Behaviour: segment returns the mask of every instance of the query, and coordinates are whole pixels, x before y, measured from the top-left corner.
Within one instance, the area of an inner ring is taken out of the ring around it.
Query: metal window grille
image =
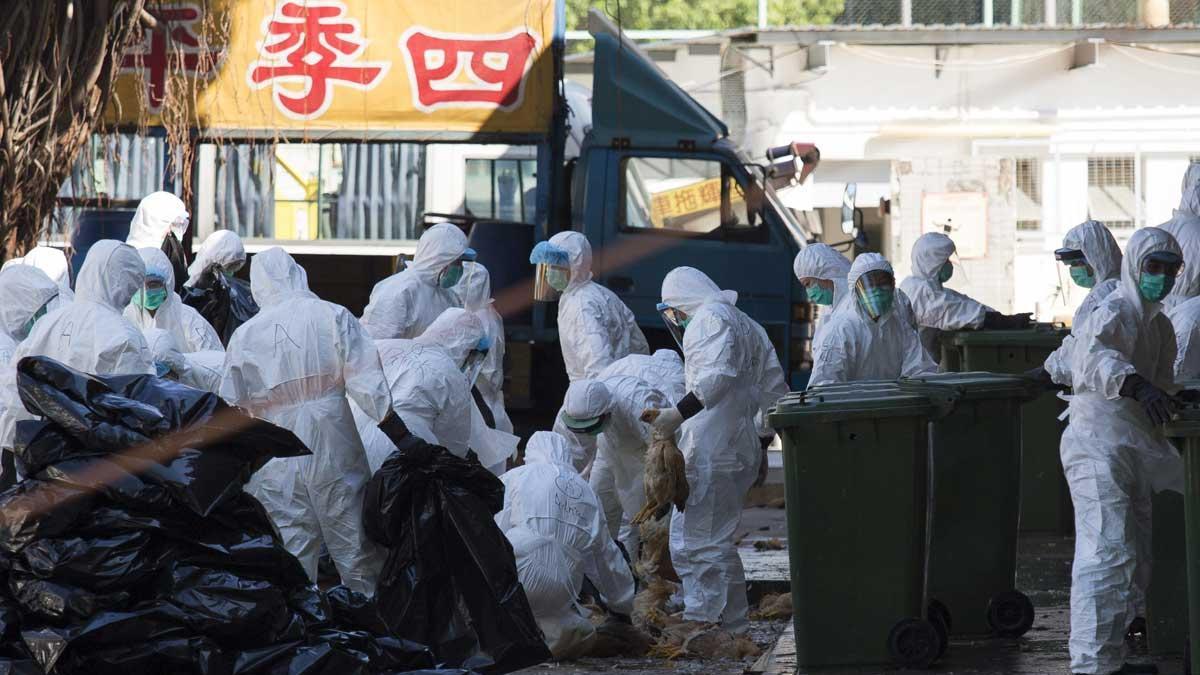
[[[1037,231],[1041,229],[1042,190],[1042,161],[1037,158],[1018,158],[1015,163],[1015,182],[1017,193],[1017,219],[1016,228],[1020,231]]]
[[[1137,219],[1137,192],[1134,157],[1130,156],[1102,156],[1088,158],[1088,202],[1089,218],[1100,221],[1111,229],[1130,229],[1135,226]]]
[[[897,25],[903,22],[903,8],[907,1],[911,10],[910,23],[917,25],[976,25],[988,23],[987,8],[991,9],[990,22],[995,25],[1045,25],[1047,21],[1047,2],[1053,2],[1052,13],[1054,23],[1061,26],[1106,24],[1135,25],[1138,20],[1138,0],[993,0],[989,2],[982,0],[845,0],[842,13],[835,19],[835,23],[851,25]],[[1170,4],[1170,22],[1175,25],[1200,23],[1200,0],[1172,0]]]

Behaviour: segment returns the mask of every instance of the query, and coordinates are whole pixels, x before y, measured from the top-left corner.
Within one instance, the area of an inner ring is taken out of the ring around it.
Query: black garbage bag
[[[374,598],[370,598],[343,585],[339,585],[325,592],[325,596],[331,609],[332,617],[336,624],[351,630],[366,631],[384,635],[388,633],[388,629],[379,614],[377,604]]]
[[[230,279],[210,268],[200,278],[194,287],[185,288],[181,295],[184,304],[192,307],[213,326],[221,340],[223,345],[227,346],[234,331],[258,313],[259,307],[253,298],[249,284],[240,279],[234,278]]]
[[[378,612],[392,633],[430,646],[440,665],[473,669],[483,673],[507,673],[551,659],[518,578],[511,546],[492,518],[503,506],[503,484],[476,461],[465,460],[409,434],[397,443],[398,448],[369,481],[364,501],[364,528],[369,537],[390,549],[377,592]]]
[[[94,493],[64,483],[27,479],[0,494],[0,549],[8,553],[17,553],[33,540],[59,536],[72,526],[80,516],[90,508],[94,500]]]
[[[30,543],[14,558],[10,574],[17,579],[51,579],[101,594],[125,588],[135,588],[156,574],[161,563],[161,557],[149,532],[130,529],[110,531],[101,536],[81,536],[39,539]]]

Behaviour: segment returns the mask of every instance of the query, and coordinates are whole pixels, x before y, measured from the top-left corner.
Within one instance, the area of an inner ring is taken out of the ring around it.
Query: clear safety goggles
[[[487,335],[480,339],[475,348],[470,351],[464,360],[461,369],[467,379],[469,387],[473,387],[480,374],[491,346],[491,340]]]
[[[670,306],[664,303],[659,303],[656,307],[676,343],[682,349],[682,344],[685,330],[690,318],[686,312]]]

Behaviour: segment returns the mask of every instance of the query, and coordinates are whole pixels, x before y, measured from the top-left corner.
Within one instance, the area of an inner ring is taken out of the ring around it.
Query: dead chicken
[[[685,460],[673,438],[653,439],[645,457],[644,490],[647,504],[632,518],[632,524],[639,525],[647,520],[660,518],[666,514],[672,504],[680,511],[684,511],[689,492],[689,488],[685,473]],[[646,423],[652,423],[658,414],[658,410],[645,410],[641,416],[641,420]]]

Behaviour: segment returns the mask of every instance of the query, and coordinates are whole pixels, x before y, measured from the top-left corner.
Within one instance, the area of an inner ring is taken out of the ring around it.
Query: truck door
[[[738,307],[767,327],[782,360],[787,364],[788,334],[793,298],[792,261],[797,247],[788,237],[776,214],[754,197],[757,184],[745,168],[721,153],[610,150],[604,195],[615,195],[615,199],[606,199],[602,222],[589,222],[588,235],[598,246],[597,279],[615,292],[634,312],[640,324],[652,332],[663,327],[655,305],[660,302],[662,281],[668,271],[679,266],[693,266],[705,272],[721,287],[739,292]]]

